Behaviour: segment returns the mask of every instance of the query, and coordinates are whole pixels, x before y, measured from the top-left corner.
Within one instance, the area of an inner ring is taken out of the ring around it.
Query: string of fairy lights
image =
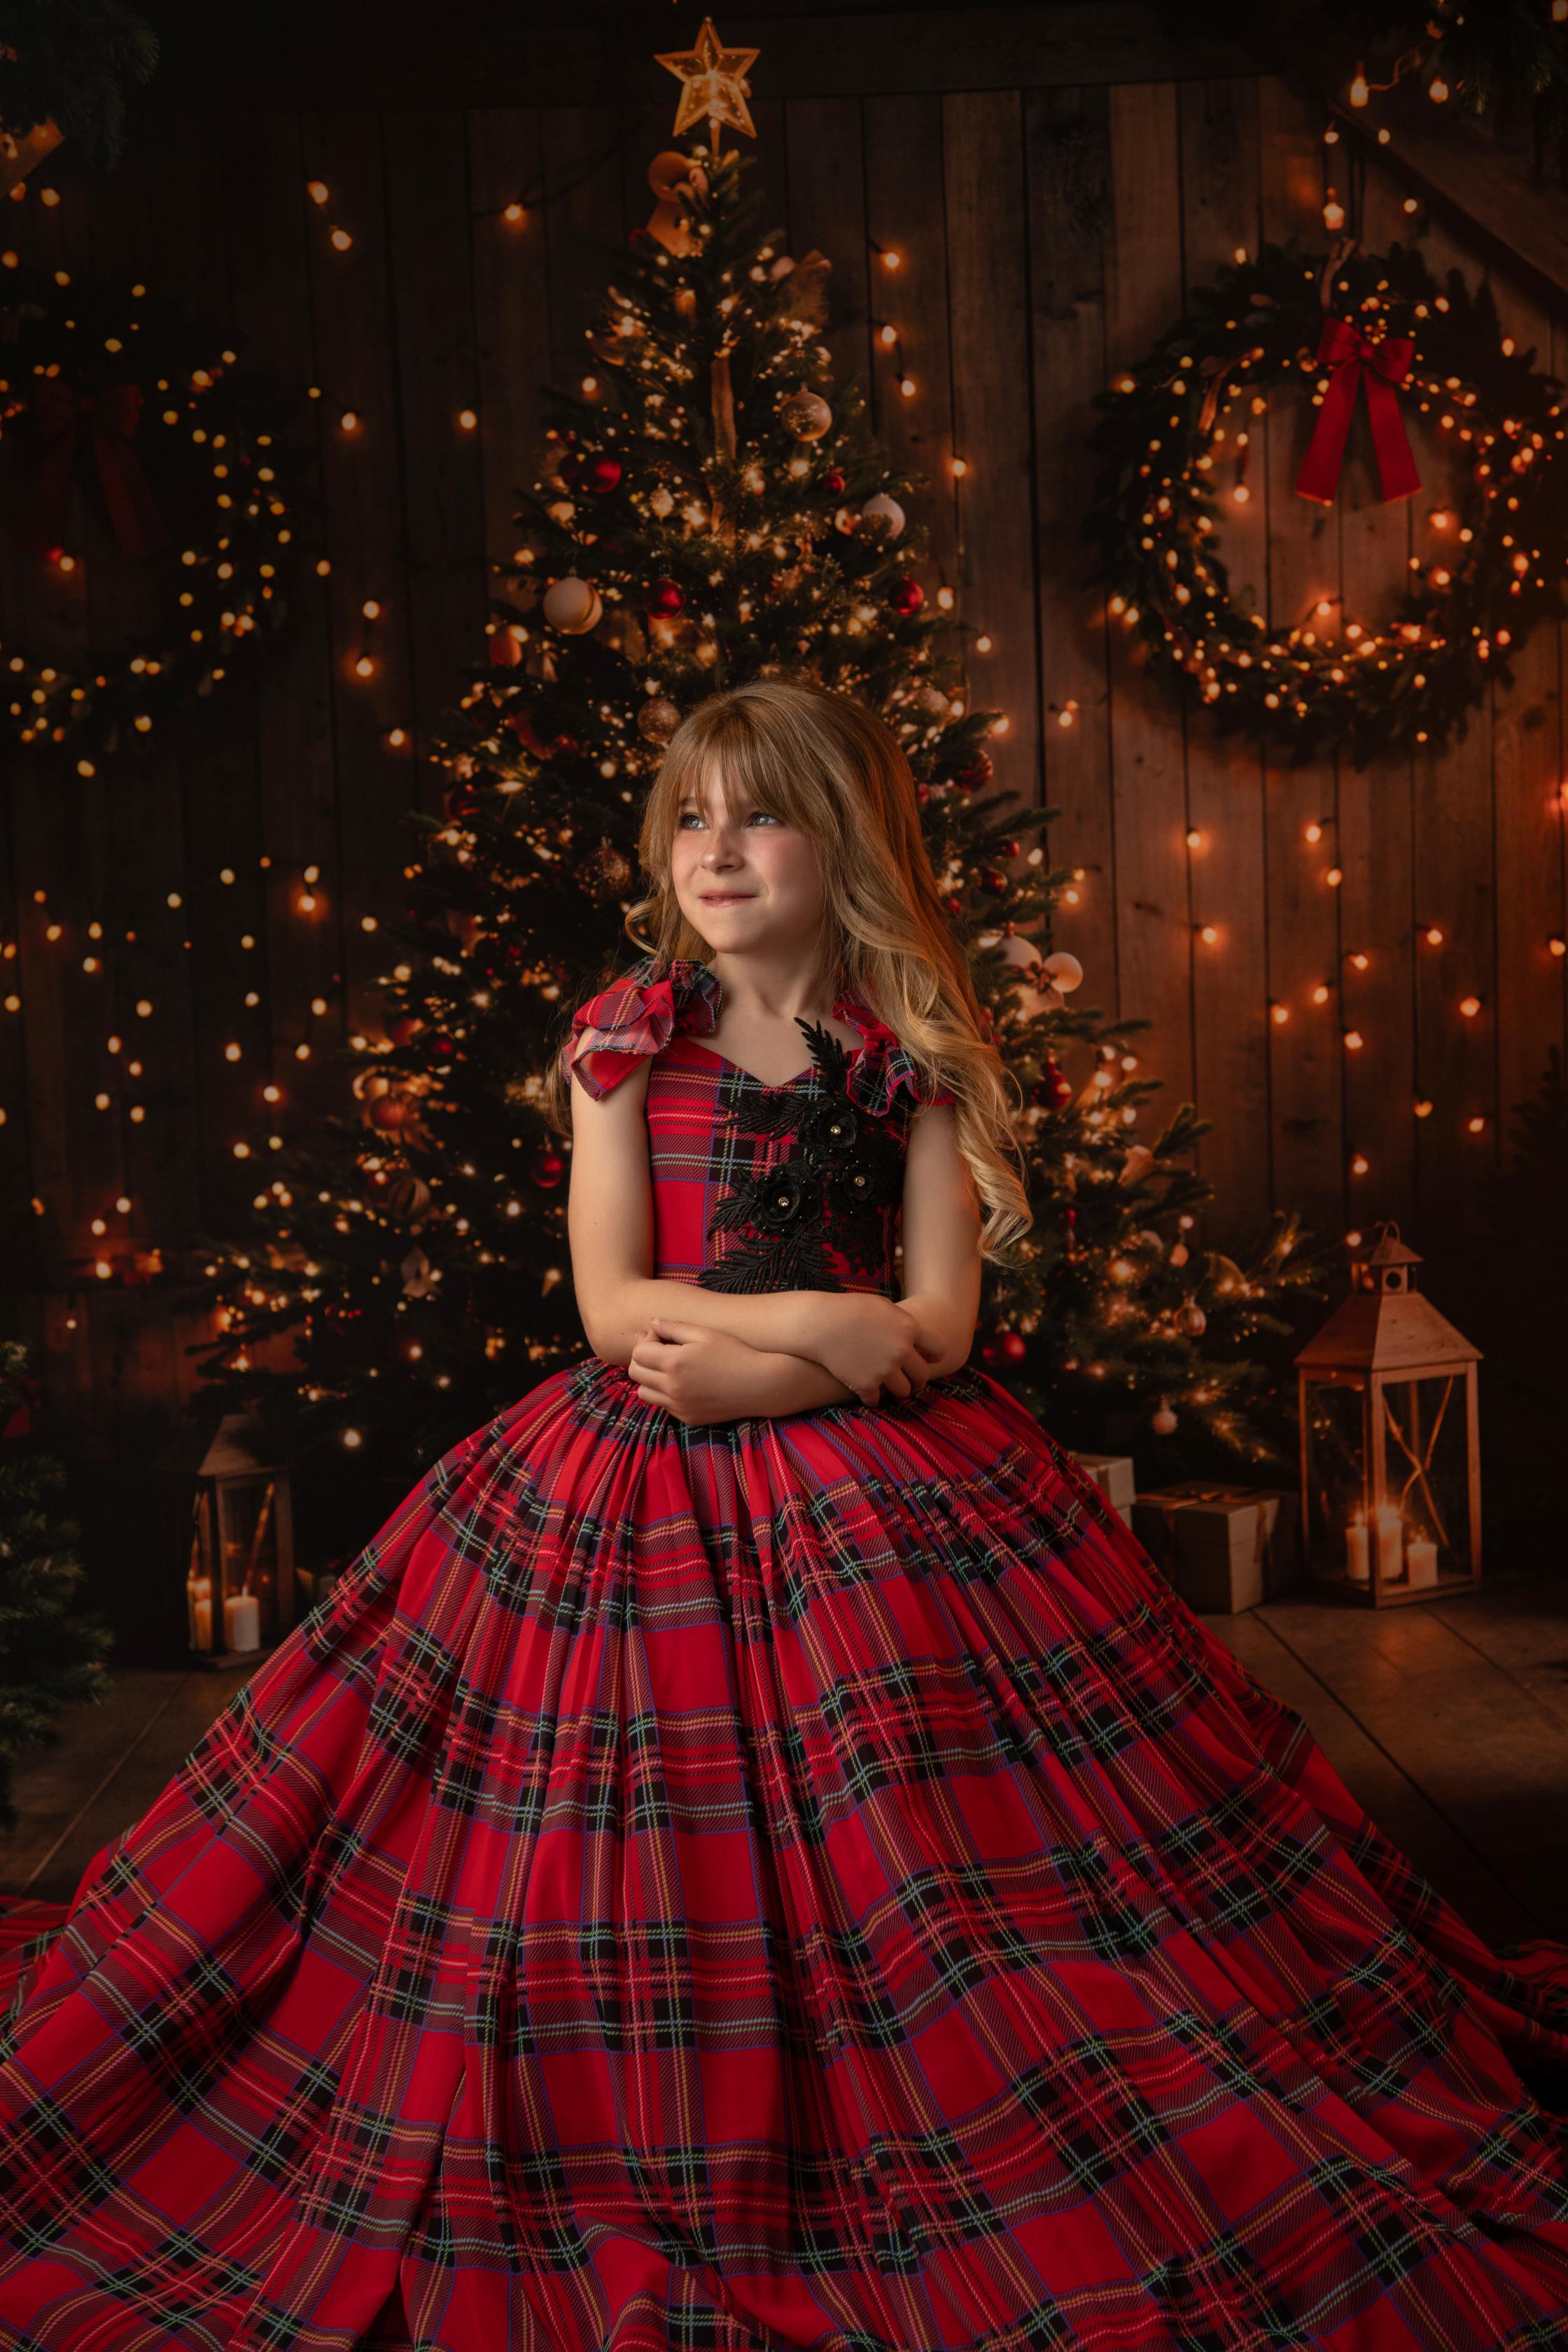
[[[47,893],[39,888],[26,894],[36,913],[36,937],[46,947],[78,958],[87,976],[109,975],[118,954],[134,947],[145,954],[151,908],[127,923],[121,907],[117,917],[91,915],[73,925],[51,911]],[[1220,625],[1221,586],[1214,566],[1197,552],[1191,579],[1171,584],[1172,614],[1188,617],[1170,629],[1205,701],[1216,703],[1230,684],[1211,655],[1211,638]],[[1268,400],[1249,380],[1223,383],[1212,422],[1209,446],[1195,459],[1195,470],[1211,477],[1222,465],[1233,467],[1229,499],[1235,507],[1246,504],[1251,489],[1246,478],[1251,428],[1247,419],[1265,413]],[[1321,642],[1338,599],[1317,599],[1310,613],[1284,632],[1270,635],[1262,621],[1253,624],[1267,650],[1240,646],[1234,650],[1237,664],[1287,660],[1301,674],[1301,662],[1326,672],[1330,685],[1347,665]],[[127,1121],[139,1127],[148,1115],[140,1089],[149,1066],[147,1045],[132,1044],[130,1024],[122,1020],[104,1030],[101,1048],[122,1075],[118,1093],[113,1087],[94,1086],[94,1108],[105,1116],[119,1108]],[[906,257],[900,248],[868,241],[885,290],[870,324],[876,348],[889,358],[898,396],[916,401],[921,388],[907,360],[902,329],[889,310]],[[1390,632],[1345,622],[1342,635],[1354,648],[1354,664],[1405,665],[1414,674],[1416,664],[1441,648],[1436,632],[1406,625]],[[318,921],[333,916],[331,886],[324,878],[330,860],[291,860],[263,854],[253,862],[258,872],[289,876],[289,907],[301,922]],[[1461,442],[1475,441],[1477,428],[1466,421],[1466,410],[1475,404],[1475,393],[1432,373],[1412,377],[1409,391],[1428,413],[1436,410],[1439,428]],[[376,648],[376,625],[387,617],[384,594],[366,594],[360,601],[358,642],[341,655],[341,668],[352,681],[369,683],[385,666]],[[1183,509],[1173,486],[1146,510],[1145,553],[1167,552],[1179,529],[1188,530],[1200,551],[1206,520],[1192,509]],[[124,1276],[130,1263],[128,1233],[116,1251],[107,1202],[88,1220],[90,1246],[84,1256],[100,1283]],[[162,906],[187,925],[190,904],[204,892],[224,893],[236,887],[244,867],[237,861],[195,879],[183,879],[162,894]],[[359,247],[353,229],[335,215],[330,185],[320,178],[306,183],[306,195],[319,216],[327,250],[346,257]],[[286,1103],[287,1088],[273,1069],[270,1046],[249,1049],[232,1034],[220,1046],[228,1065],[243,1065],[256,1051],[267,1059],[268,1076],[258,1087],[258,1107],[276,1114]],[[364,411],[348,400],[332,400],[321,385],[309,387],[311,400],[325,404],[344,444],[352,446],[363,435]],[[611,755],[600,766],[607,778],[616,768],[632,777],[657,765],[660,746],[638,744],[629,728],[618,756]],[[17,939],[0,940],[0,1008],[10,1016],[23,1012],[23,992],[14,977],[20,950]],[[510,640],[519,658],[530,637],[526,624],[493,620],[489,629],[492,663],[504,669],[514,656],[496,644]],[[492,219],[509,236],[521,233],[539,216],[537,208],[519,197],[493,209]],[[229,1148],[242,1162],[284,1149],[284,1137],[270,1121],[261,1139],[236,1137]],[[1084,1089],[1085,1096],[1106,1092],[1114,1084],[1113,1069],[1137,1067],[1137,1056],[1102,1048],[1110,1066],[1094,1072]],[[316,993],[308,1006],[312,1025],[335,1021],[344,1011],[347,989],[337,980],[334,998]],[[1460,546],[1474,539],[1474,525],[1458,523],[1455,512],[1441,506],[1428,517],[1434,532],[1449,532]],[[156,1038],[157,1001],[139,994],[132,1003],[136,1037]],[[236,593],[221,625],[241,635],[255,625],[254,610]],[[1184,830],[1184,842],[1191,860],[1210,856],[1217,846],[1213,828]],[[1132,600],[1114,593],[1107,601],[1110,616],[1129,630],[1140,617]],[[453,415],[453,429],[460,436],[481,431],[479,405],[465,404]],[[413,746],[413,729],[401,721],[384,730],[385,749],[403,753]],[[1312,1010],[1322,1010],[1336,1002],[1337,985],[1326,977],[1306,991]],[[1466,990],[1457,1007],[1467,1021],[1483,1018],[1488,1002],[1478,989]],[[1205,950],[1222,949],[1224,925],[1207,921],[1193,926],[1197,943]],[[356,1032],[348,1043],[355,1055],[375,1055],[387,1050],[391,1041]],[[1542,442],[1528,436],[1521,443],[1517,421],[1504,419],[1501,435],[1518,457]],[[472,854],[460,825],[448,824],[437,837],[459,858]],[[322,1049],[317,1037],[303,1033],[286,1049],[299,1065]],[[1324,223],[1331,231],[1343,227],[1343,208],[1331,187],[1324,199]],[[945,461],[954,489],[971,475],[969,458],[953,452]],[[1082,905],[1087,874],[1077,867],[1063,896],[1069,908]],[[1445,945],[1445,930],[1436,920],[1420,925],[1420,941],[1429,951]],[[374,913],[343,910],[340,920],[373,934],[379,928]],[[1281,1028],[1294,1017],[1289,1003],[1268,1000],[1264,1017]],[[116,1192],[111,1207],[115,1218],[128,1223],[137,1212],[130,1192]],[[1437,592],[1451,586],[1453,571],[1442,562],[1426,564],[1431,585]],[[1341,1033],[1347,1055],[1363,1051],[1365,1033],[1349,1024]],[[1333,820],[1325,817],[1305,827],[1304,843],[1315,850]],[[1347,1164],[1352,1176],[1364,1179],[1373,1170],[1365,1151],[1353,1150]],[[1079,719],[1078,704],[1068,702],[1054,713],[1057,725],[1070,729]],[[939,609],[951,612],[956,599],[950,584],[940,582],[933,593]],[[1320,869],[1324,887],[1338,889],[1344,877],[1337,862]],[[991,651],[994,640],[988,630],[971,632],[970,641],[978,655]],[[248,928],[236,935],[246,956],[258,951],[258,936]],[[1466,1133],[1480,1135],[1489,1124],[1485,1114],[1471,1113],[1464,1120]],[[1371,960],[1365,950],[1352,950],[1345,958],[1357,973],[1366,972]],[[63,547],[50,560],[68,575],[77,560]],[[243,992],[243,1011],[254,1013],[261,1003],[261,988]],[[1548,943],[1552,958],[1568,955],[1568,940],[1554,934]],[[1431,1117],[1435,1104],[1422,1097],[1411,1106],[1417,1119]],[[527,770],[521,763],[532,748],[520,734],[518,790]],[[1568,807],[1568,785],[1557,788],[1552,805],[1560,814]],[[1518,551],[1519,588],[1522,589],[1531,555]],[[48,209],[59,203],[58,191],[37,190],[38,201]],[[268,599],[273,591],[263,572],[258,572],[257,597]],[[590,373],[581,379],[584,397],[593,399],[597,379]],[[91,776],[95,764],[86,753],[76,763],[83,777]],[[331,571],[331,559],[323,554],[313,568],[323,580]],[[1350,104],[1361,107],[1373,93],[1369,86],[1363,99],[1352,85]],[[12,250],[0,254],[0,266],[16,268],[19,257]],[[191,948],[188,927],[180,929],[178,952]],[[1493,430],[1481,435],[1482,446],[1489,448],[1499,436]],[[1009,719],[999,714],[994,730],[1005,735]],[[1484,490],[1489,502],[1503,489],[1500,481]],[[1332,122],[1324,132],[1331,147],[1340,136]],[[1117,389],[1131,394],[1133,379],[1119,378]],[[461,761],[443,761],[462,782]],[[672,412],[666,424],[671,433],[679,431],[679,417]],[[408,978],[402,965],[382,980]],[[541,976],[545,995],[554,994],[552,983]],[[1278,708],[1288,708],[1289,688],[1279,696]],[[226,348],[221,357],[231,365],[235,353]],[[1506,631],[1495,633],[1498,645],[1508,643]],[[12,191],[14,198],[26,193],[25,182]],[[220,487],[219,509],[230,494]],[[45,1214],[46,1203],[35,1200],[35,1210]],[[267,1192],[257,1194],[258,1206],[267,1203]],[[25,723],[21,740],[34,740]],[[499,752],[500,736],[487,748]],[[863,625],[871,625],[874,615],[863,615]]]

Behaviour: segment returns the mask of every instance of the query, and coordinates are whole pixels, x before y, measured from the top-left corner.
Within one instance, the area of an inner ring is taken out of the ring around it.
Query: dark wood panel
[[[794,100],[785,110],[790,250],[798,259],[816,247],[833,262],[828,287],[828,321],[824,340],[832,355],[835,376],[841,384],[854,378],[865,391],[870,385],[870,299],[859,100],[853,98]]]
[[[1321,759],[1294,768],[1276,760],[1266,764],[1268,995],[1289,1017],[1271,1024],[1272,1189],[1277,1199],[1299,1203],[1316,1232],[1331,1238],[1343,1230],[1342,1072],[1346,1024],[1340,983],[1339,903],[1328,875],[1342,863],[1334,765]],[[1269,530],[1268,610],[1271,626],[1284,630],[1309,618],[1315,604],[1338,593],[1340,561],[1338,513],[1298,498],[1292,488],[1313,422],[1310,407],[1292,392],[1272,402],[1265,436]],[[1309,251],[1321,247],[1321,123],[1311,110],[1275,81],[1260,88],[1263,234],[1276,243],[1298,236]]]
[[[1039,803],[1041,772],[1032,475],[1029,323],[1021,99],[1009,92],[950,97],[943,110],[952,341],[954,456],[966,465],[958,487],[960,613],[975,635],[968,645],[971,701],[1000,714],[990,744],[998,785],[1026,805]]]
[[[468,127],[471,267],[475,312],[475,367],[483,426],[479,453],[482,468],[486,552],[492,566],[509,563],[518,541],[513,523],[518,492],[537,478],[542,405],[542,385],[548,365],[549,331],[544,219],[536,204],[516,224],[504,217],[507,206],[542,188],[542,151],[538,113],[522,110],[484,109],[470,115]],[[491,575],[489,593],[504,597],[504,586]],[[479,649],[469,646],[466,657],[477,660]]]
[[[1196,1108],[1214,1125],[1199,1145],[1197,1165],[1216,1192],[1205,1221],[1205,1236],[1216,1244],[1255,1234],[1267,1225],[1269,1207],[1268,1158],[1258,1148],[1269,1121],[1263,762],[1255,746],[1218,735],[1194,696],[1190,698],[1186,728],[1190,892],[1194,922],[1218,933],[1212,945],[1198,933],[1193,959],[1193,1022]],[[1219,266],[1257,249],[1260,215],[1258,88],[1254,79],[1185,84],[1179,96],[1184,268],[1188,292],[1211,281]],[[1259,497],[1223,511],[1224,548],[1234,589],[1256,581],[1267,571],[1267,506]],[[1247,408],[1237,405],[1244,430],[1254,424]]]
[[[1416,1134],[1416,1245],[1432,1254],[1461,1254],[1472,1228],[1475,1196],[1481,1180],[1499,1163],[1497,952],[1499,942],[1490,706],[1485,703],[1472,714],[1465,739],[1438,754],[1420,752],[1415,762],[1415,894],[1417,922],[1441,928],[1442,945],[1418,949],[1415,966],[1416,1067],[1419,1096],[1434,1107],[1418,1123]],[[1427,259],[1438,278],[1468,257],[1436,223],[1428,232]],[[1437,456],[1417,441],[1417,457],[1430,480],[1440,479]],[[1468,1018],[1460,1007],[1471,997],[1480,1000],[1479,1013]]]
[[[236,104],[376,108],[549,102],[557,106],[623,102],[647,106],[668,126],[676,86],[651,60],[655,51],[689,47],[695,24],[625,1],[563,13],[494,0],[444,23],[435,40],[426,17],[336,0],[333,7],[267,17],[265,40],[247,41],[238,21],[181,75],[182,58],[160,69],[168,93],[187,97],[193,80],[209,104],[215,84]],[[817,0],[815,5],[725,16],[721,30],[726,46],[757,46],[763,53],[752,78],[762,94],[784,97],[1026,87],[1204,77],[1251,70],[1254,53],[1197,22],[1177,26],[1156,0],[1031,0],[1031,5],[909,8]]]
[[[1115,1008],[1118,982],[1115,827],[1110,780],[1110,710],[1103,592],[1090,585],[1081,528],[1094,478],[1084,454],[1106,375],[1104,236],[1110,209],[1110,165],[1108,99],[1101,89],[1030,92],[1026,101],[1036,481],[1036,538],[1045,798],[1059,814],[1048,837],[1051,863],[1082,869],[1056,921],[1054,945],[1077,956],[1086,971],[1082,1002]]]
[[[1346,1185],[1352,1227],[1370,1231],[1376,1217],[1393,1216],[1407,1230],[1413,1211],[1416,1120],[1414,1026],[1413,781],[1410,761],[1376,760],[1362,770],[1342,761],[1339,778],[1339,856],[1342,867],[1341,989],[1345,1024],[1364,1041],[1343,1060]],[[1357,621],[1368,628],[1387,625],[1405,588],[1414,529],[1429,546],[1432,497],[1384,504],[1363,419],[1347,446],[1341,492],[1341,605],[1327,625],[1338,631]],[[1412,234],[1400,191],[1384,173],[1366,174],[1357,226],[1368,249],[1379,250]]]
[[[938,579],[952,583],[958,572],[956,489],[949,464],[953,449],[947,215],[942,176],[932,165],[942,142],[942,100],[937,97],[869,97],[863,105],[866,230],[870,245],[868,274],[874,424],[894,463],[922,478],[928,487],[919,504]],[[906,373],[916,392],[906,397],[900,389]],[[897,343],[882,343],[881,329],[893,328]]]
[[[327,582],[339,862],[338,895],[313,888],[314,908],[304,908],[300,876],[289,874],[284,919],[314,925],[339,940],[350,1029],[374,1028],[380,1017],[372,982],[385,962],[375,937],[362,928],[366,916],[377,922],[403,906],[402,869],[407,852],[406,814],[416,794],[416,763],[386,740],[394,729],[414,730],[403,494],[404,447],[399,429],[381,129],[375,118],[341,114],[304,119],[300,150],[308,176],[327,185],[330,200],[306,219],[316,383],[321,393],[321,456],[331,572]],[[330,243],[334,226],[353,238],[346,252]],[[363,609],[367,599],[382,604],[381,618],[368,624]],[[355,674],[362,656],[376,666],[368,678]]]
[[[264,874],[265,1001],[270,1081],[281,1089],[288,1117],[337,1107],[342,1080],[328,1056],[343,1037],[342,872],[339,859],[328,588],[310,572],[294,587],[294,616],[282,643],[271,649],[254,711],[262,848],[270,862]],[[324,404],[305,397],[317,371],[310,307],[310,239],[322,234],[321,213],[310,198],[297,116],[243,119],[230,127],[228,202],[236,314],[252,366],[296,394],[289,434],[318,470]],[[301,875],[312,864],[321,867],[329,914],[302,919],[297,905]],[[317,493],[318,472],[312,472],[308,496]],[[309,529],[303,515],[289,527]]]
[[[1191,1021],[1193,937],[1187,854],[1184,750],[1179,717],[1114,629],[1111,635],[1111,751],[1116,859],[1119,1012],[1124,1016],[1151,1016],[1157,1025],[1140,1048],[1142,1074],[1163,1081],[1152,1115],[1162,1120],[1194,1094]],[[1181,190],[1176,90],[1168,85],[1114,89],[1109,104],[1113,199],[1107,275],[1107,364],[1111,371],[1134,362],[1182,312]]]

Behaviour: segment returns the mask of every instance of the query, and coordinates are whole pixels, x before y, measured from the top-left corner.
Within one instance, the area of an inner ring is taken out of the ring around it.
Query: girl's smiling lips
[[[709,904],[736,903],[749,898],[755,894],[733,892],[716,892],[702,895],[702,903]]]

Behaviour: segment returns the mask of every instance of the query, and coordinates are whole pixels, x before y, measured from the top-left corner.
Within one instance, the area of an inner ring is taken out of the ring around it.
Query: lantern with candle
[[[272,1457],[255,1419],[230,1413],[202,1436],[177,1445],[165,1462],[185,1568],[185,1601],[189,1645],[198,1663],[223,1667],[258,1658],[279,1640],[293,1622],[295,1577],[288,1471]]]
[[[1303,1539],[1311,1572],[1361,1604],[1381,1606],[1470,1590],[1480,1580],[1481,1549],[1478,1376],[1479,1354],[1415,1286],[1419,1255],[1400,1239],[1397,1224],[1384,1220],[1374,1245],[1352,1260],[1350,1295],[1299,1355]]]

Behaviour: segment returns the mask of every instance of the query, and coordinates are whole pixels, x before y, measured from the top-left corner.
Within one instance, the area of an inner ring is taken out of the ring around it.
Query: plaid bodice
[[[716,1027],[722,995],[718,977],[700,961],[647,959],[575,1010],[562,1058],[591,1095],[601,1098],[644,1057],[652,1059],[646,1105],[654,1206],[655,1276],[732,1292],[810,1288],[900,1293],[893,1264],[910,1126],[917,1107],[952,1100],[868,1006],[847,994],[834,1001],[832,1014],[860,1031],[860,1045],[847,1049],[821,1024],[799,1023],[812,1059],[783,1086],[768,1086],[700,1041]]]

